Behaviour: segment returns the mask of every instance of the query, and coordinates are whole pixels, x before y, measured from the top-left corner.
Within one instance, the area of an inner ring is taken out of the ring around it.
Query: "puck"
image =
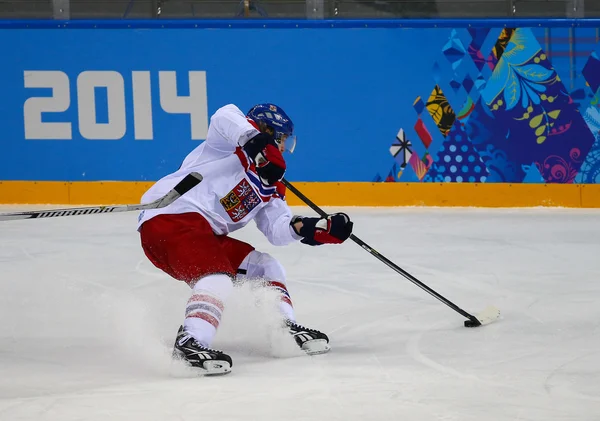
[[[467,320],[464,322],[464,326],[469,328],[476,327],[480,326],[482,324],[477,320]]]

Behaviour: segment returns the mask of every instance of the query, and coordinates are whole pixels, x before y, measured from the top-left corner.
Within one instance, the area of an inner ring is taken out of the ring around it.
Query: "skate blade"
[[[228,374],[232,371],[230,364],[225,361],[215,360],[203,362],[203,367],[193,366],[175,351],[172,356],[171,373],[172,377],[183,377],[212,376],[216,376]]]
[[[210,376],[223,375],[227,374],[231,372],[231,367],[229,363],[225,361],[206,361],[203,363],[204,369],[199,369],[205,372],[204,376]]]
[[[210,362],[214,364],[204,364],[205,368],[194,366],[192,366],[186,362],[182,361],[173,361],[170,370],[170,375],[175,378],[215,377],[226,375],[232,371],[228,362]]]
[[[302,350],[309,355],[316,355],[323,354],[329,352],[331,348],[327,341],[323,339],[316,339],[309,341],[305,342],[302,346]]]

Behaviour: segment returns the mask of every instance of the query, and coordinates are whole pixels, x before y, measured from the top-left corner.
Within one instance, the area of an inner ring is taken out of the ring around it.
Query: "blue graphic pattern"
[[[425,177],[424,181],[443,182],[486,182],[489,174],[485,165],[482,161],[478,153],[470,142],[466,132],[459,122],[455,122],[452,128],[443,144],[438,150],[437,156],[431,168]]]

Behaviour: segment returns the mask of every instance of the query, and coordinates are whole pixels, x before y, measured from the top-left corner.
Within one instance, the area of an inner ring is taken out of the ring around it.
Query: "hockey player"
[[[233,104],[219,108],[211,118],[206,140],[187,156],[178,170],[160,179],[142,196],[142,203],[148,203],[162,196],[190,172],[197,171],[204,177],[202,182],[166,208],[142,211],[138,223],[143,250],[152,263],[175,279],[186,282],[193,290],[186,306],[184,324],[179,328],[174,347],[174,355],[206,374],[223,374],[231,371],[232,360],[229,355],[210,347],[217,330],[235,279],[260,278],[266,285],[280,292],[279,308],[282,315],[282,326],[289,330],[299,347],[308,354],[320,354],[330,350],[327,334],[297,324],[282,265],[271,255],[256,250],[250,245],[226,235],[254,221],[257,227],[273,245],[282,246],[298,241],[311,246],[342,243],[351,235],[353,225],[347,214],[337,213],[326,218],[294,216],[285,201],[285,188],[281,182],[287,167],[282,154],[286,149],[292,152],[296,143],[292,121],[281,108],[272,104],[255,105],[246,116]]]

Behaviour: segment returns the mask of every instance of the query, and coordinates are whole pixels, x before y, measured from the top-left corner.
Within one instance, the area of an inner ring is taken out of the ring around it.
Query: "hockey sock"
[[[187,303],[185,315],[184,328],[188,332],[200,343],[205,346],[210,347],[220,323],[225,302],[229,296],[233,288],[232,280],[229,276],[220,274],[206,276],[202,278],[194,285],[191,297]]]

